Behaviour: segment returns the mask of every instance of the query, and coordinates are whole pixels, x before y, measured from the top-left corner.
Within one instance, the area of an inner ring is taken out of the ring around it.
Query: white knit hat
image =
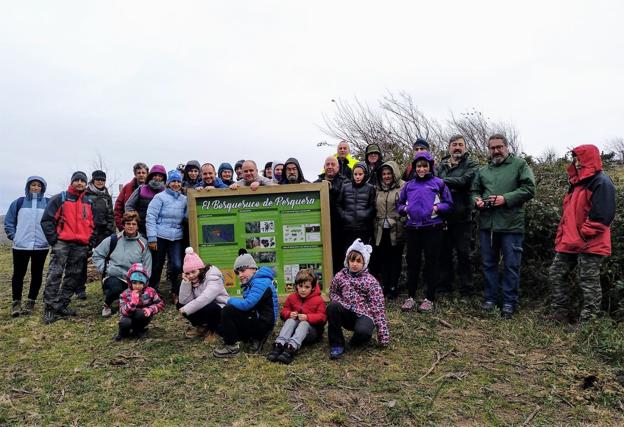
[[[373,249],[371,245],[365,245],[360,238],[357,238],[351,245],[347,250],[345,255],[344,266],[348,268],[348,257],[349,253],[353,251],[357,252],[361,254],[364,260],[364,269],[366,269],[369,263],[371,254]]]

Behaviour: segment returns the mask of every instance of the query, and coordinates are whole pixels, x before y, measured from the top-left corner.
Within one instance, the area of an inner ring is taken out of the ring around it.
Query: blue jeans
[[[518,294],[520,278],[520,270],[522,253],[523,233],[492,232],[489,230],[481,230],[479,235],[480,239],[480,247],[482,259],[482,267],[485,280],[484,300],[499,303],[499,261],[502,255],[503,269],[503,278],[502,282],[503,294],[503,304],[510,304],[515,308],[518,302]]]

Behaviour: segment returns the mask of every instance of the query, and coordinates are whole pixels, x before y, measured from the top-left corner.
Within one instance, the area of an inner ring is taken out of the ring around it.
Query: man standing
[[[44,295],[44,323],[49,324],[57,320],[62,316],[73,316],[77,313],[68,306],[71,298],[80,283],[83,265],[88,255],[90,238],[93,232],[94,224],[91,203],[84,197],[87,184],[87,178],[84,172],[78,171],[73,174],[68,190],[52,197],[49,202],[43,214],[41,221],[41,226],[48,242],[52,248],[52,258],[49,266]]]
[[[429,151],[430,147],[429,143],[423,138],[417,138],[413,145],[413,155],[411,159],[415,158],[417,154],[423,151]],[[402,176],[402,179],[406,182],[414,178],[415,170],[414,172],[413,168],[411,160],[407,167]]]
[[[121,231],[123,228],[122,220],[125,209],[125,204],[130,196],[141,184],[145,184],[148,173],[148,167],[145,163],[139,162],[134,165],[133,168],[134,177],[131,181],[124,185],[116,200],[114,208],[114,215],[116,228]]]
[[[441,258],[449,265],[441,271],[438,292],[452,292],[453,272],[453,249],[457,255],[457,274],[459,278],[459,289],[460,297],[465,298],[471,296],[473,290],[472,275],[470,259],[470,246],[472,234],[472,204],[470,198],[470,186],[479,165],[475,160],[470,159],[466,150],[465,141],[462,135],[456,135],[450,138],[448,149],[449,155],[443,158],[437,170],[437,176],[443,179],[445,184],[450,188],[453,201],[453,208],[445,217],[447,229],[444,233]]]
[[[565,323],[568,319],[568,308],[570,296],[570,286],[569,273],[578,265],[580,287],[583,295],[583,306],[580,316],[581,323],[590,320],[599,313],[601,304],[600,266],[605,258],[611,255],[611,239],[610,226],[615,214],[615,188],[612,181],[602,170],[602,164],[598,148],[593,145],[581,145],[572,150],[572,163],[567,169],[570,187],[563,201],[563,209],[555,240],[555,257],[549,271],[552,293],[551,309],[553,313],[552,318],[557,321]]]
[[[487,311],[493,310],[499,299],[499,260],[502,256],[504,271],[502,283],[503,293],[503,303],[500,315],[509,320],[517,307],[525,216],[524,204],[534,197],[535,185],[533,172],[525,160],[509,153],[508,140],[502,134],[493,134],[488,141],[490,160],[489,164],[480,169],[472,183],[471,190],[473,202],[480,211],[480,231],[479,236],[483,270],[485,281],[485,294],[482,308]]]
[[[358,161],[350,155],[350,147],[348,141],[343,140],[338,143],[337,152],[335,156],[338,161],[339,167],[339,174],[340,174],[349,179],[352,177],[352,169]]]
[[[202,179],[196,184],[195,189],[200,190],[204,189],[208,190],[216,188],[218,189],[223,188],[229,188],[220,178],[216,176],[216,173],[214,165],[210,163],[204,163],[201,167],[201,171]]]
[[[343,183],[345,179],[344,176],[339,174],[339,164],[337,158],[333,156],[330,156],[325,159],[324,167],[324,171],[315,182],[317,183],[325,181],[329,183],[329,196],[330,208],[331,230],[333,269],[334,275],[343,268],[344,258],[344,254],[342,250],[341,226],[337,208],[337,200],[342,188]]]
[[[247,160],[243,162],[241,171],[242,179],[229,186],[230,189],[235,190],[241,187],[248,187],[252,190],[256,190],[260,186],[267,186],[274,185],[271,179],[266,178],[258,174],[257,164],[252,160]]]
[[[285,172],[284,176],[280,183],[281,185],[288,184],[308,183],[309,181],[305,180],[304,176],[299,163],[296,158],[289,158],[284,164],[284,168]]]

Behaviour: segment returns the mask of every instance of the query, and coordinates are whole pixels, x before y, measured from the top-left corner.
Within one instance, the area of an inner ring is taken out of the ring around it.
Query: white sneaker
[[[112,311],[111,307],[104,304],[103,307],[101,315],[106,318],[111,316],[112,315]]]

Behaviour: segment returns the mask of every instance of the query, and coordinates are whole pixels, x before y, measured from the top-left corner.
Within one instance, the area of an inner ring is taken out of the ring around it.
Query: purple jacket
[[[450,211],[452,207],[452,197],[450,191],[442,179],[434,176],[434,160],[427,151],[418,153],[412,163],[412,167],[414,171],[414,178],[405,184],[400,193],[397,203],[397,210],[399,214],[407,216],[407,221],[404,227],[415,229],[424,228],[442,224],[443,220],[441,216]],[[424,159],[428,161],[430,165],[430,172],[426,174],[423,178],[419,178],[416,172],[416,162],[420,159]],[[433,215],[433,209],[434,205],[438,205],[438,212]]]

